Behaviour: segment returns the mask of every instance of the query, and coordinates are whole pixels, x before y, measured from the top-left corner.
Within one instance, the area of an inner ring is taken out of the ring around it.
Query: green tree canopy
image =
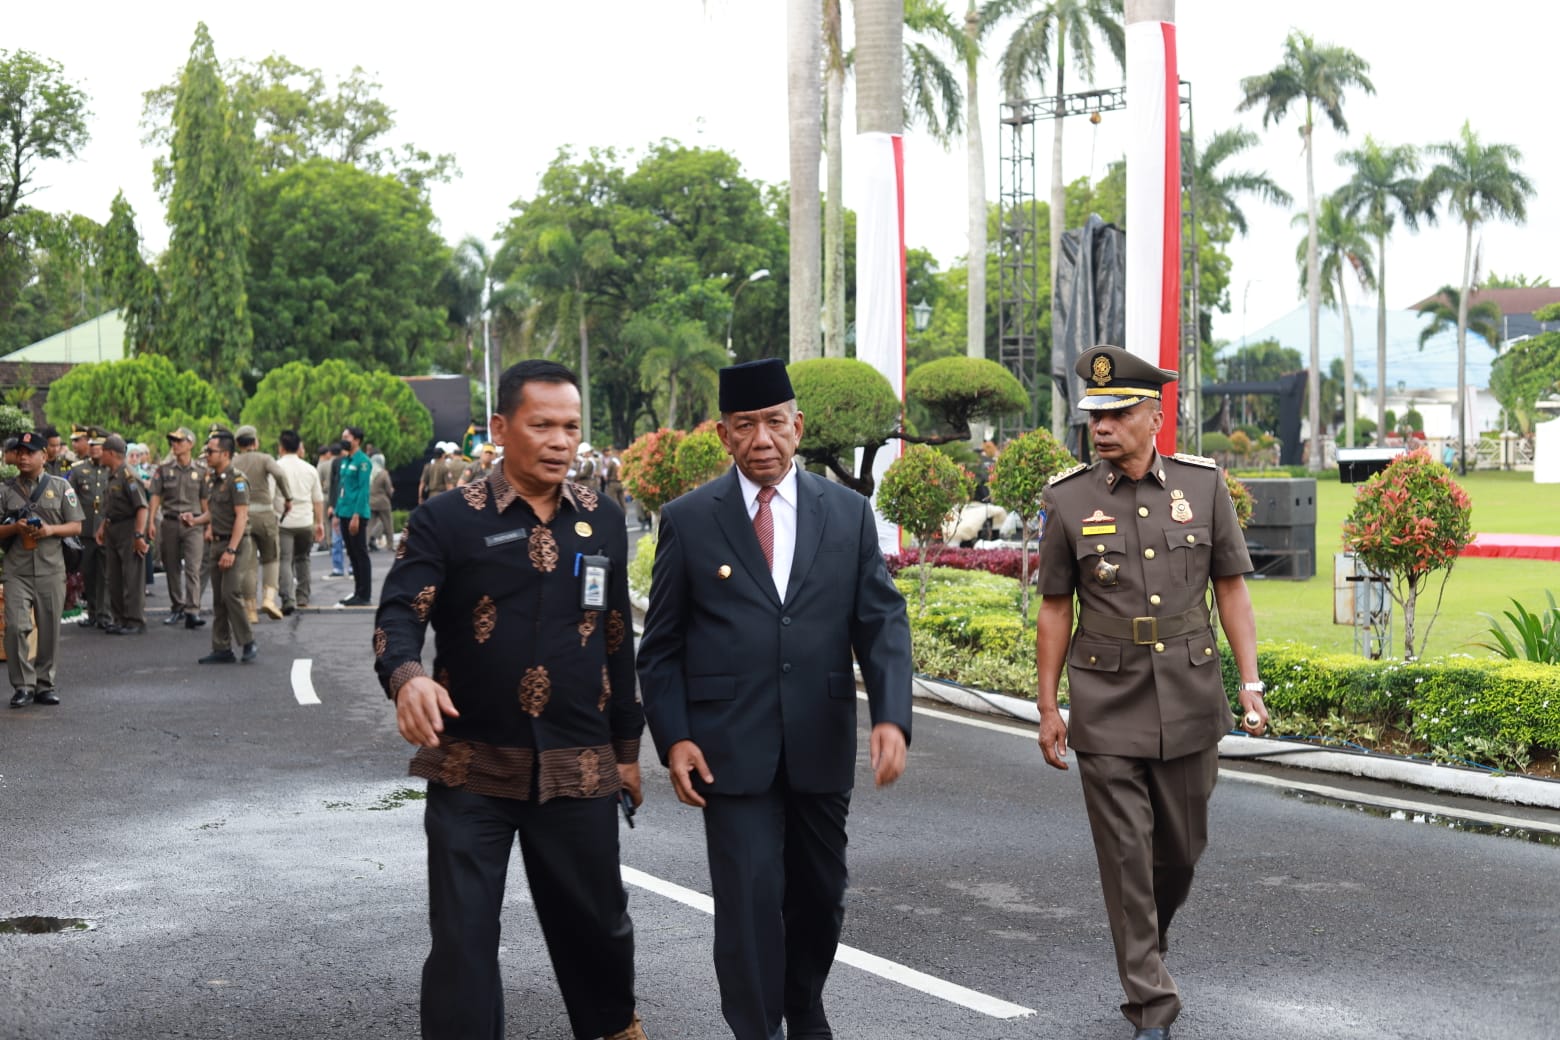
[[[189,425],[199,435],[210,421],[224,417],[223,401],[217,390],[191,370],[177,368],[172,361],[162,355],[146,355],[119,361],[75,365],[50,386],[44,414],[50,423],[65,431],[74,423],[96,423],[134,439],[152,431],[155,445],[161,444],[165,433],[179,425]],[[206,424],[193,425],[204,417]]]
[[[1538,417],[1536,402],[1560,394],[1560,332],[1545,332],[1513,345],[1497,357],[1491,366],[1490,385],[1491,390],[1512,419],[1513,425],[1524,434],[1530,434]]]
[[[343,360],[361,368],[411,374],[427,371],[429,354],[446,338],[446,312],[438,293],[448,261],[448,249],[433,229],[434,215],[423,197],[391,176],[368,173],[352,165],[315,158],[261,179],[256,193],[249,252],[249,292],[254,330],[254,377],[293,361]]]
[[[384,371],[363,371],[341,360],[328,360],[316,365],[293,361],[267,373],[242,411],[241,422],[257,426],[262,444],[273,443],[283,429],[297,430],[306,444],[316,445],[337,439],[345,426],[354,425],[365,430],[365,439],[379,448],[391,469],[422,457],[433,435],[432,417],[405,381]]]
[[[1075,465],[1077,461],[1047,430],[1037,429],[1008,441],[994,462],[988,483],[992,501],[1017,515],[1020,519],[1021,579],[1021,616],[1027,628],[1030,591],[1027,545],[1030,522],[1039,516],[1044,488],[1051,477]]]
[[[865,362],[843,358],[817,358],[791,363],[788,372],[799,408],[804,413],[804,431],[798,454],[809,464],[823,464],[853,486],[855,479],[849,470],[849,457],[856,448],[863,447],[873,451],[887,441],[899,423],[901,407],[887,378]]]
[[[977,417],[994,419],[1026,412],[1031,402],[1018,381],[1004,366],[982,358],[957,356],[943,358],[923,364],[910,373],[906,382],[906,395],[913,397],[955,432],[967,437],[971,420]]]
[[[924,610],[930,561],[928,549],[932,540],[940,535],[943,525],[953,511],[969,500],[974,486],[974,479],[970,473],[943,453],[919,444],[912,444],[888,468],[878,489],[877,504],[885,519],[902,527],[914,537],[919,548],[920,608]]]

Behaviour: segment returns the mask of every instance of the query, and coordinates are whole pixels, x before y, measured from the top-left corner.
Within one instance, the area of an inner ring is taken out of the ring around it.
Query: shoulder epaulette
[[[1047,481],[1047,486],[1054,485],[1072,477],[1088,469],[1088,466],[1081,463],[1077,465],[1054,475]]]
[[[1181,462],[1208,468],[1217,468],[1218,464],[1214,459],[1207,457],[1184,453],[1175,453],[1172,457],[1176,460]]]

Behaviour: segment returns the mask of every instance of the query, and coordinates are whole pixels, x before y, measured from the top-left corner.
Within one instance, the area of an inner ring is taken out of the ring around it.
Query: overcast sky
[[[495,234],[515,200],[533,194],[540,173],[563,146],[637,148],[664,137],[731,151],[753,178],[776,184],[787,178],[784,1],[780,0],[603,0],[390,6],[280,0],[266,4],[217,4],[162,0],[145,5],[89,1],[70,4],[12,3],[7,8],[0,48],[30,50],[58,60],[91,97],[91,141],[76,163],[50,163],[38,172],[33,206],[106,220],[112,195],[122,188],[135,208],[151,249],[167,243],[139,125],[143,91],[172,80],[186,60],[196,21],[206,19],[220,60],[280,54],[335,78],[358,64],[383,84],[382,98],[397,112],[396,140],[455,155],[464,176],[433,189],[432,202],[446,239]],[[1191,82],[1198,139],[1241,121],[1264,139],[1230,168],[1265,169],[1304,206],[1305,184],[1296,113],[1264,132],[1259,113],[1236,114],[1240,79],[1275,67],[1290,24],[1366,58],[1377,93],[1347,95],[1348,138],[1323,125],[1317,134],[1316,187],[1325,194],[1347,179],[1334,156],[1370,134],[1387,144],[1450,141],[1466,118],[1485,141],[1517,145],[1536,191],[1525,226],[1491,225],[1481,231],[1483,270],[1560,277],[1551,239],[1560,223],[1560,193],[1554,191],[1556,136],[1548,126],[1544,73],[1555,62],[1546,5],[1530,0],[1382,2],[1378,0],[1315,0],[1299,5],[1233,0],[1180,0],[1177,12],[1181,77]],[[1300,303],[1294,250],[1305,230],[1290,226],[1292,214],[1253,201],[1245,207],[1252,234],[1232,244],[1231,313],[1215,320],[1215,335],[1237,341]],[[907,238],[948,264],[965,253],[965,163],[962,140],[948,154],[913,129],[907,136]],[[1438,228],[1389,240],[1387,304],[1403,308],[1461,277],[1463,230],[1443,220]],[[1106,115],[1099,126],[1069,119],[1064,150],[1066,179],[1099,174],[1126,150],[1123,119]],[[999,107],[994,57],[1004,39],[1000,31],[982,75],[988,197],[996,200]],[[1043,131],[1037,157],[1045,194],[1050,162],[1050,132]],[[1122,79],[1106,58],[1095,86],[1113,86]],[[845,132],[854,133],[848,101]]]

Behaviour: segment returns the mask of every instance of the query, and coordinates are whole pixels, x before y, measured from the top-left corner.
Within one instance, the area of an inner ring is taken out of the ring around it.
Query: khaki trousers
[[[8,675],[13,689],[55,689],[57,652],[60,633],[60,621],[65,595],[65,574],[62,570],[56,574],[35,577],[7,574],[4,579],[6,628],[4,638]],[[34,618],[38,619],[36,659],[30,651],[29,638],[35,627]]]
[[[256,566],[253,545],[247,532],[240,541],[234,563],[230,569],[224,571],[219,565],[221,548],[227,546],[230,535],[217,535],[211,558],[212,565],[210,573],[213,601],[212,650],[218,652],[231,649],[236,645],[240,649],[253,641],[253,631],[246,614],[243,591],[246,583],[252,590]]]
[[[274,511],[268,506],[251,510],[245,536],[252,541],[251,555],[258,550],[259,566],[258,576],[254,568],[249,569],[243,593],[248,598],[255,600],[257,575],[262,589],[278,587],[280,551],[279,523]]]
[[[181,524],[177,517],[165,518],[160,521],[158,542],[170,599],[170,612],[198,613],[201,594],[201,571],[205,554],[203,532],[199,527],[187,527]]]
[[[1163,961],[1170,921],[1190,891],[1195,865],[1207,843],[1207,805],[1217,777],[1217,746],[1190,755],[1165,761],[1076,752],[1125,1002],[1120,1006],[1125,1017],[1138,1028],[1169,1027],[1181,1009],[1178,990]]]
[[[280,528],[280,539],[279,594],[282,606],[308,607],[311,599],[311,564],[310,555],[313,543],[313,526],[297,528]]]
[[[146,566],[144,558],[136,553],[135,524],[131,518],[120,522],[105,522],[103,549],[111,616],[114,623],[121,626],[145,626],[144,612],[146,577]]]

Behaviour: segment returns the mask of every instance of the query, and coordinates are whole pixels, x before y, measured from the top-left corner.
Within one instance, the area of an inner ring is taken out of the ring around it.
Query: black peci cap
[[[784,362],[776,358],[767,358],[719,369],[719,410],[723,413],[757,411],[790,401],[795,397]]]

